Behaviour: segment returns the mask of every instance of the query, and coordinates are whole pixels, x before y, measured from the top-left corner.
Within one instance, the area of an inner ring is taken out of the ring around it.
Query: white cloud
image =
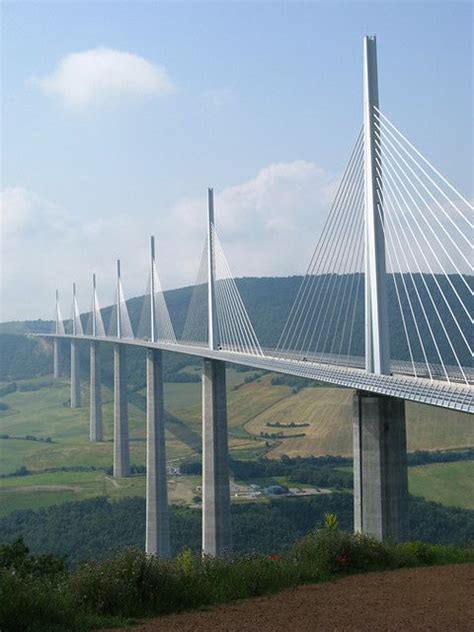
[[[85,311],[89,305],[92,272],[97,272],[100,303],[105,306],[113,301],[115,284],[115,259],[120,257],[123,264],[123,281],[127,296],[140,295],[145,291],[148,273],[148,238],[153,232],[157,238],[157,256],[160,275],[165,289],[194,283],[205,236],[207,194],[205,188],[200,196],[180,199],[159,217],[136,213],[133,217],[114,208],[107,214],[91,213],[95,220],[82,218],[76,213],[70,213],[26,190],[17,188],[4,190],[2,216],[2,320],[51,317],[55,288],[59,287],[64,317],[69,315],[71,282],[77,281],[81,309]],[[335,181],[313,163],[302,161],[272,164],[259,171],[254,178],[215,193],[216,225],[234,276],[253,276],[298,274],[304,271],[313,249],[335,188]]]
[[[276,163],[261,169],[255,177],[240,184],[215,192],[215,210],[217,230],[221,238],[231,269],[235,276],[282,275],[300,273],[305,270],[337,184],[326,172],[313,163],[304,160],[285,163]],[[180,200],[171,211],[160,230],[167,235],[180,226],[180,239],[164,245],[166,256],[172,257],[175,252],[183,264],[176,271],[178,284],[192,283],[196,269],[205,232],[206,210],[206,191],[200,198]]]
[[[60,98],[64,105],[73,109],[82,109],[95,104],[114,101],[124,98],[139,98],[166,95],[174,91],[174,86],[164,67],[154,64],[140,56],[103,47],[99,47],[81,52],[69,54],[62,58],[52,73],[42,78],[33,79],[34,84],[40,87],[44,94]]]
[[[31,236],[35,236],[44,230],[49,234],[53,231],[60,231],[68,220],[64,211],[57,206],[20,187],[12,187],[0,192],[0,233],[2,241],[14,236],[18,236],[27,232]]]
[[[124,269],[130,278],[140,279],[146,264],[146,253],[142,243],[144,225],[138,221],[124,216],[102,217],[93,222],[87,221],[23,188],[7,188],[1,194],[1,320],[32,318],[51,318],[51,307],[55,289],[59,287],[64,317],[69,315],[71,283],[78,281],[81,308],[85,311],[89,306],[92,271],[97,271],[100,287],[103,291],[104,304],[109,304],[113,300],[114,290],[115,259],[121,255],[125,259]],[[140,283],[135,287],[139,294]]]

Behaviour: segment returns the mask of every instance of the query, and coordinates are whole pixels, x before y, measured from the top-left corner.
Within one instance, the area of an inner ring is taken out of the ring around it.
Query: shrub
[[[157,559],[134,549],[130,549],[100,563],[92,562],[81,565],[71,577],[68,585],[78,605],[101,614],[131,616],[173,612],[207,603],[205,582],[201,581],[198,564],[192,564],[184,569],[178,558],[175,563]]]
[[[462,548],[451,545],[435,545],[419,541],[413,541],[399,544],[386,544],[386,548],[392,560],[392,567],[397,567],[395,568],[448,564],[453,563],[474,562],[474,543]]]
[[[75,611],[72,597],[65,588],[64,583],[67,572],[64,560],[56,556],[48,555],[32,556],[21,537],[11,543],[0,546],[0,628],[1,632],[46,631],[76,629],[79,614]]]
[[[25,544],[21,536],[11,543],[0,545],[0,570],[11,571],[13,575],[21,577],[35,577],[50,580],[55,580],[66,575],[67,569],[64,558],[49,554],[45,555],[35,556],[31,555],[28,548]]]
[[[459,548],[452,546],[431,545],[418,541],[401,544],[383,544],[373,538],[342,531],[334,514],[326,513],[323,526],[298,542],[288,554],[256,555],[218,558],[202,557],[188,548],[173,560],[162,560],[133,549],[125,550],[102,562],[91,561],[83,564],[73,572],[68,572],[63,559],[50,555],[32,556],[21,537],[11,544],[0,546],[0,631],[5,632],[51,632],[88,630],[114,622],[127,622],[130,617],[144,617],[182,611],[216,603],[263,595],[306,582],[322,581],[346,573],[419,565],[474,561],[474,546]]]
[[[49,632],[56,630],[72,630],[77,629],[79,615],[76,611],[70,594],[61,586],[55,586],[50,582],[37,577],[17,575],[13,569],[5,569],[0,572],[0,629],[4,632],[42,631]]]
[[[323,527],[308,535],[294,546],[292,553],[296,562],[300,568],[302,581],[318,581],[341,572],[376,570],[392,566],[390,554],[381,542],[373,538],[360,534],[351,534],[340,530],[337,518],[334,514],[326,514]]]
[[[204,560],[205,572],[212,596],[212,601],[223,602],[249,597],[253,597],[275,592],[298,583],[298,572],[294,564],[284,557],[274,556],[247,556],[226,560],[210,559]]]

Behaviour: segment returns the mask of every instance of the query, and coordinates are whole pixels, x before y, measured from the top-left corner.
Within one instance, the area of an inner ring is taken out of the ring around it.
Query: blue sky
[[[122,257],[125,289],[129,295],[142,293],[145,285],[148,236],[155,232],[162,283],[166,288],[193,282],[204,232],[206,186],[215,186],[218,228],[235,276],[301,273],[305,269],[333,193],[362,120],[362,37],[377,33],[381,108],[460,191],[472,197],[472,9],[469,3],[316,3],[166,3],[116,2],[4,2],[2,6],[2,183],[4,209],[2,224],[2,319],[50,317],[55,287],[63,296],[63,311],[68,312],[71,281],[77,280],[82,308],[89,306],[91,272],[97,272],[104,305],[113,299],[114,258]],[[114,69],[124,73],[116,88],[82,77],[80,63],[64,81],[51,84],[60,63],[69,55],[103,48],[114,52]],[[87,95],[80,105],[66,101],[73,81],[86,81]],[[127,71],[121,65],[129,63],[123,52],[134,56]],[[158,68],[152,80],[146,73]]]

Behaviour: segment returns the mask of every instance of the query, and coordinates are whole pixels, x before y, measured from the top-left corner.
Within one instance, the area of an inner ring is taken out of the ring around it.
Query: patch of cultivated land
[[[19,391],[3,396],[0,400],[9,406],[9,410],[0,412],[0,433],[17,436],[32,435],[43,438],[52,437],[52,443],[18,439],[0,439],[0,474],[8,474],[23,466],[37,473],[32,477],[16,477],[0,480],[0,513],[4,515],[17,509],[33,508],[100,495],[118,498],[130,495],[144,496],[144,476],[135,476],[115,486],[103,472],[73,472],[39,473],[46,468],[80,466],[110,467],[112,463],[113,414],[111,389],[102,387],[105,442],[94,444],[89,443],[88,384],[83,384],[83,408],[73,410],[68,407],[69,385],[66,380],[51,382],[50,377],[17,382],[21,385],[41,387],[33,391]],[[254,376],[256,372],[239,372],[231,367],[227,372],[230,452],[234,457],[250,459],[266,452],[269,457],[332,454],[351,455],[352,449],[351,407],[352,390],[324,387],[305,388],[296,393],[287,385],[271,385],[272,375],[267,375],[245,385],[244,380]],[[166,439],[168,460],[178,463],[181,458],[193,455],[200,446],[201,428],[201,383],[165,383],[165,406],[171,417],[167,423]],[[469,415],[407,403],[409,450],[474,446],[474,423]],[[459,463],[410,468],[410,489],[412,493],[446,504],[472,508],[473,494],[469,486],[472,464]],[[145,414],[139,407],[130,403],[129,410],[132,464],[143,465],[145,461]],[[169,494],[172,502],[190,502],[194,494],[192,481],[169,482]],[[274,433],[282,431],[284,435],[304,432],[305,437],[295,437],[279,440],[262,438],[259,432]],[[310,425],[298,428],[272,428],[266,424],[276,422]]]
[[[331,454],[352,455],[352,391],[348,389],[324,387],[304,388],[294,395],[291,390],[278,400],[259,412],[254,409],[254,416],[246,423],[245,428],[249,433],[259,436],[261,432],[272,433],[280,431],[287,435],[304,432],[305,437],[295,437],[284,439],[268,452],[267,457],[280,457],[283,453],[292,456],[306,456]],[[469,447],[474,445],[474,423],[472,417],[466,413],[441,409],[430,406],[406,402],[408,451],[421,449],[430,450]],[[309,426],[298,428],[277,428],[266,425],[275,422],[286,424],[293,422],[297,424],[308,423]],[[277,387],[269,385],[270,375],[260,380],[267,389],[279,389],[288,387]]]
[[[473,632],[474,604],[472,597],[474,590],[474,564],[462,564],[437,567],[408,569],[351,576],[329,583],[303,586],[274,595],[217,606],[204,611],[161,617],[131,628],[126,628],[122,632],[207,632],[211,630],[231,632],[260,631],[272,632],[290,629],[296,632],[343,632],[420,632],[429,630],[443,632]]]
[[[106,467],[112,464],[113,417],[113,401],[110,389],[102,387],[104,436],[104,443],[92,444],[88,441],[89,429],[89,394],[87,385],[82,385],[83,407],[78,409],[71,409],[67,406],[70,395],[69,383],[60,381],[33,391],[18,391],[2,397],[1,401],[8,405],[9,409],[0,413],[0,434],[9,434],[15,436],[33,435],[39,438],[52,437],[53,443],[18,440],[0,440],[0,474],[11,473],[24,464],[31,470],[40,470],[50,467],[75,466],[89,466]],[[180,415],[180,410],[191,410],[191,417],[195,416],[189,427],[200,435],[201,388],[197,383],[165,384],[166,409],[180,420],[188,421]],[[131,463],[141,465],[145,463],[145,439],[146,420],[144,412],[129,402],[129,420],[131,443]],[[187,457],[195,451],[187,443],[185,423],[181,439],[175,423],[170,423],[166,435],[168,459]],[[256,442],[246,434],[231,439],[230,446],[237,448],[256,448],[261,442]],[[229,375],[229,388],[241,383],[248,374],[230,370]],[[45,380],[41,379],[18,381],[18,384],[33,384],[40,386]]]
[[[467,509],[474,509],[474,461],[459,461],[461,462],[431,464],[409,468],[409,490],[411,494],[423,497],[427,500]]]

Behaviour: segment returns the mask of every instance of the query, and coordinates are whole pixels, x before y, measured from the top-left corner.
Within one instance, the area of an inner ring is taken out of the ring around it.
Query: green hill
[[[244,278],[235,280],[262,347],[272,347],[277,344],[302,281],[302,276],[284,277]],[[2,360],[0,366],[0,381],[30,378],[48,374],[51,369],[50,347],[42,341],[25,338],[22,333],[52,332],[52,322],[38,320],[20,322],[0,323],[0,349]],[[399,314],[398,305],[393,278],[389,278],[390,329],[392,358],[408,360],[408,351],[404,342],[403,324]],[[192,286],[166,291],[165,295],[170,314],[177,336],[181,336],[192,292]],[[129,375],[131,384],[137,386],[145,384],[143,351],[136,349],[129,349]],[[176,354],[167,354],[164,361],[165,375],[171,382],[178,371],[187,365],[198,365],[196,359]],[[143,305],[143,296],[130,299],[127,303],[133,328],[137,331]],[[111,380],[112,368],[111,350],[102,344],[101,354],[105,381]],[[356,342],[352,352],[363,354],[363,323],[356,320],[353,338]],[[456,276],[450,280],[463,298],[466,294],[466,303],[470,300],[465,285],[461,284]],[[421,335],[429,340],[429,333],[424,330],[424,316],[414,310],[418,321]],[[87,344],[81,355],[82,370],[87,374],[88,370]],[[341,289],[348,280],[342,275],[333,278],[336,295],[339,283]],[[101,310],[106,328],[111,317],[112,306]],[[436,294],[434,278],[424,275],[423,282]],[[438,341],[444,358],[450,355],[449,344]],[[464,312],[458,315],[462,325],[468,332],[470,325]],[[449,295],[446,278],[438,277],[436,281]],[[442,318],[446,317],[446,306],[441,300],[437,308]],[[68,368],[68,354],[64,353],[62,358],[64,370]],[[471,365],[471,356],[460,356],[467,367]],[[430,357],[429,344],[426,350],[431,361],[438,362],[437,357]],[[87,324],[88,314],[83,314],[83,325]],[[469,277],[471,283],[474,277]]]

